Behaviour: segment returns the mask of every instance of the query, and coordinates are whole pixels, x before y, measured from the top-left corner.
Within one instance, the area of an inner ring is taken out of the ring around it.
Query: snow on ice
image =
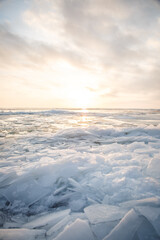
[[[78,110],[24,111],[0,111],[0,149],[1,154],[0,163],[0,239],[7,240],[35,239],[58,240],[76,240],[81,239],[90,240],[131,240],[160,239],[160,123],[160,110],[90,110],[85,112]]]

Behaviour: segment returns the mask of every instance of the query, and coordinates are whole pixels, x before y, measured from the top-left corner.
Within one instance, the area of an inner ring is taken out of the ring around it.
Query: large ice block
[[[160,158],[159,157],[157,158],[153,158],[151,159],[147,168],[147,173],[152,177],[156,178],[160,178],[160,170],[159,172],[160,166]]]
[[[91,224],[91,229],[92,231],[95,235],[97,239],[98,240],[102,240],[105,236],[109,234],[112,229],[118,224],[119,220],[115,220],[117,221],[106,222],[95,224]]]
[[[155,229],[151,223],[146,219],[148,218],[144,218],[144,219],[137,231],[135,235],[139,237],[137,238],[140,240],[160,240],[160,235],[159,237]]]
[[[135,208],[150,221],[153,222],[160,216],[160,208],[147,206],[136,206]]]
[[[50,189],[48,188],[43,187],[36,182],[36,180],[32,179],[33,178],[29,179],[30,176],[27,177],[29,178],[20,178],[3,191],[2,190],[2,194],[6,197],[8,201],[12,203],[17,200],[22,202],[29,206],[30,205],[34,203],[46,195],[50,192]]]
[[[143,222],[144,218],[143,216],[139,216],[135,211],[133,209],[129,211],[115,227],[103,240],[120,240],[118,239],[125,240],[132,240],[137,230],[141,224]]]
[[[68,215],[61,220],[56,224],[49,229],[46,234],[47,236],[51,236],[56,237],[64,228],[66,226],[74,222],[77,218],[85,220],[84,219],[86,220],[86,217],[84,213],[73,213],[70,215]]]
[[[17,175],[14,171],[7,173],[1,176],[0,179],[0,188],[4,187],[10,184],[16,179]]]
[[[89,206],[84,209],[84,211],[86,215],[90,222],[90,223],[95,224],[110,221],[114,221],[122,218],[125,214],[125,210],[117,206],[108,205],[100,204],[96,204]]]
[[[49,225],[49,224],[53,225],[55,224],[63,218],[69,215],[70,211],[70,209],[66,209],[68,210],[57,211],[59,212],[55,212],[48,214],[44,214],[46,215],[37,218],[23,225],[24,228],[36,228],[46,226],[44,225]]]
[[[53,240],[83,240],[81,239],[88,240],[95,240],[94,236],[89,226],[88,222],[83,220],[77,219],[75,222],[65,228],[62,233],[61,233]]]
[[[152,240],[150,239],[156,240],[160,240],[160,238],[151,223],[147,218],[142,215],[138,212],[133,209],[131,209],[124,217],[103,240],[120,240],[118,239],[127,240]]]
[[[71,218],[69,214],[68,216],[67,216],[62,219],[56,224],[50,228],[47,232],[47,235],[50,236],[57,233],[57,232],[60,233],[60,232],[63,228],[63,227],[69,223]]]

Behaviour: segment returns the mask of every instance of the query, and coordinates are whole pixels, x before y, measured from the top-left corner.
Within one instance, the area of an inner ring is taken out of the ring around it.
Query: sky
[[[124,0],[0,0],[0,108],[160,108],[160,0]]]

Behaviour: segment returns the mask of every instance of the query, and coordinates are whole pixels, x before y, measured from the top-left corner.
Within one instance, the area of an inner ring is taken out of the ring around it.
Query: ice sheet
[[[49,240],[61,233],[67,225],[72,223],[83,214],[83,220],[88,220],[91,227],[96,236],[100,240],[114,228],[116,223],[133,207],[150,222],[156,230],[160,234],[158,230],[160,221],[159,211],[160,207],[160,179],[159,174],[160,144],[160,110],[112,110],[107,109],[82,111],[78,110],[55,110],[48,111],[29,111],[25,110],[13,111],[7,110],[0,113],[0,148],[1,153],[0,160],[0,210],[2,214],[0,220],[1,228],[23,227],[44,229],[48,231],[48,236]],[[66,210],[71,209],[71,213],[62,217],[50,218],[50,214]],[[140,234],[133,237],[140,238]],[[103,226],[107,227],[103,232]],[[73,218],[73,214],[78,214]]]
[[[82,220],[78,219],[75,222],[65,228],[63,232],[58,235],[55,239],[56,240],[83,240],[81,239],[90,240],[95,240],[95,239],[87,221]]]

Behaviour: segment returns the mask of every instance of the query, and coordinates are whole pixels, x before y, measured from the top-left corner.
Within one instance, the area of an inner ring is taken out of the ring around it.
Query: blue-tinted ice
[[[31,239],[64,240],[70,239],[100,240],[104,239],[113,240],[119,239],[128,240],[160,239],[160,114],[160,110],[91,110],[87,111],[73,110],[21,111],[6,111],[0,112],[0,201],[0,239],[22,239],[33,240]]]

